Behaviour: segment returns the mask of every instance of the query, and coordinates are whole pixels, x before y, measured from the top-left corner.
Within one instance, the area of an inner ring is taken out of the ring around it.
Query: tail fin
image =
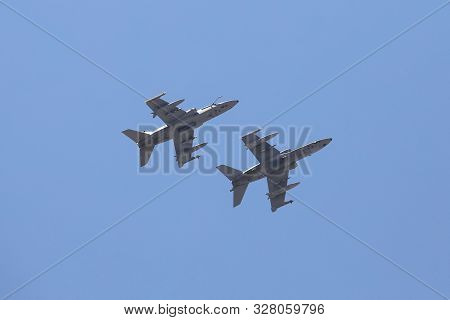
[[[235,180],[241,176],[242,175],[242,171],[235,169],[225,165],[220,165],[216,167],[216,168],[231,181]]]

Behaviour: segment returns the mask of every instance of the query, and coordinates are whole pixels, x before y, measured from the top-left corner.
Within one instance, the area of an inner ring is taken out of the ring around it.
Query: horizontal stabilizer
[[[141,167],[145,166],[148,162],[150,158],[152,152],[154,148],[154,146],[148,146],[140,148],[140,167]]]
[[[150,137],[150,135],[144,132],[135,131],[133,130],[128,129],[121,132],[136,143],[138,144],[140,156],[140,165],[141,167],[145,166],[148,162],[150,158],[152,152],[154,148],[154,145],[148,144],[146,143],[149,142],[145,139]]]
[[[140,132],[139,132],[132,130],[128,129],[121,132],[135,142],[138,143],[139,141]]]
[[[246,184],[243,184],[236,186],[232,189],[233,193],[233,207],[235,207],[241,204],[247,188],[249,184],[248,183],[244,183]]]
[[[216,168],[231,181],[232,181],[238,178],[242,175],[242,171],[235,169],[225,165],[220,165],[216,167]]]
[[[135,142],[138,143],[142,140],[143,140],[150,137],[150,134],[143,132],[127,129],[127,130],[122,131],[122,133]]]

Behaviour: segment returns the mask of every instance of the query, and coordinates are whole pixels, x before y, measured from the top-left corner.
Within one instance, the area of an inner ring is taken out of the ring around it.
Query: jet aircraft
[[[138,146],[140,150],[140,167],[145,166],[148,162],[153,150],[156,145],[173,139],[175,148],[178,166],[181,167],[186,163],[195,159],[199,158],[199,156],[192,156],[192,153],[205,146],[208,143],[202,143],[193,147],[194,133],[194,129],[199,127],[209,120],[218,116],[234,107],[238,102],[238,100],[233,100],[220,103],[213,103],[208,106],[198,110],[195,108],[185,111],[177,107],[185,100],[183,99],[170,103],[162,99],[165,93],[161,94],[146,101],[147,106],[152,110],[153,118],[157,116],[166,124],[153,132],[140,131],[136,131],[128,129],[121,132],[135,142]]]
[[[285,205],[294,201],[285,201],[286,192],[291,189],[299,185],[299,182],[287,185],[289,171],[296,168],[298,161],[320,150],[329,144],[332,140],[331,138],[320,140],[294,150],[288,149],[281,152],[267,142],[279,133],[273,133],[263,137],[258,136],[259,129],[242,137],[243,143],[253,154],[260,163],[243,172],[225,165],[220,165],[216,168],[232,182],[233,201],[233,206],[236,207],[241,203],[249,183],[259,180],[265,177],[267,178],[268,188],[269,192],[266,194],[271,203],[271,208],[272,212]]]

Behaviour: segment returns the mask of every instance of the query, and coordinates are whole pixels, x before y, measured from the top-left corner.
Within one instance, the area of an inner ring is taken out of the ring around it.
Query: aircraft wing
[[[267,180],[268,184],[269,194],[277,194],[274,196],[270,196],[271,206],[272,212],[276,211],[280,207],[284,206],[286,203],[285,201],[286,191],[279,192],[283,189],[287,187],[287,185],[289,170],[284,170],[281,174],[275,175],[267,176]]]
[[[178,131],[178,130],[174,132],[174,138],[173,138],[176,154],[177,162],[180,168],[186,163],[192,160],[192,154],[195,150],[193,148],[194,133],[194,129],[189,128],[182,131]]]
[[[256,143],[262,139],[255,133],[251,133],[242,137],[242,140],[245,146],[250,150],[260,163],[264,163],[265,161],[270,159],[280,154],[279,150],[265,141],[258,143]]]
[[[179,121],[183,118],[186,113],[187,112],[177,107],[180,104],[185,100],[179,100],[172,103],[169,103],[160,97],[166,95],[163,93],[158,96],[150,99],[145,102],[150,108],[153,112],[153,117],[157,116],[163,120],[167,124],[171,124],[175,123]]]

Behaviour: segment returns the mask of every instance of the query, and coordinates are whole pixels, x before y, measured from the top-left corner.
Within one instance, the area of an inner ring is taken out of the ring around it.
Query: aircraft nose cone
[[[237,103],[238,105],[239,100],[231,100],[233,101],[229,101],[228,104],[230,108],[234,107]]]
[[[234,106],[238,104],[239,100],[231,100],[229,101],[228,101],[217,104],[218,107],[221,107],[219,108],[224,110],[222,111],[227,111],[234,107]]]
[[[234,107],[239,101],[237,100],[230,100],[232,101],[228,101],[221,103],[217,104],[216,106],[223,110],[223,111],[227,111]]]
[[[322,140],[322,146],[324,147],[329,144],[332,140],[332,138],[330,138]]]

